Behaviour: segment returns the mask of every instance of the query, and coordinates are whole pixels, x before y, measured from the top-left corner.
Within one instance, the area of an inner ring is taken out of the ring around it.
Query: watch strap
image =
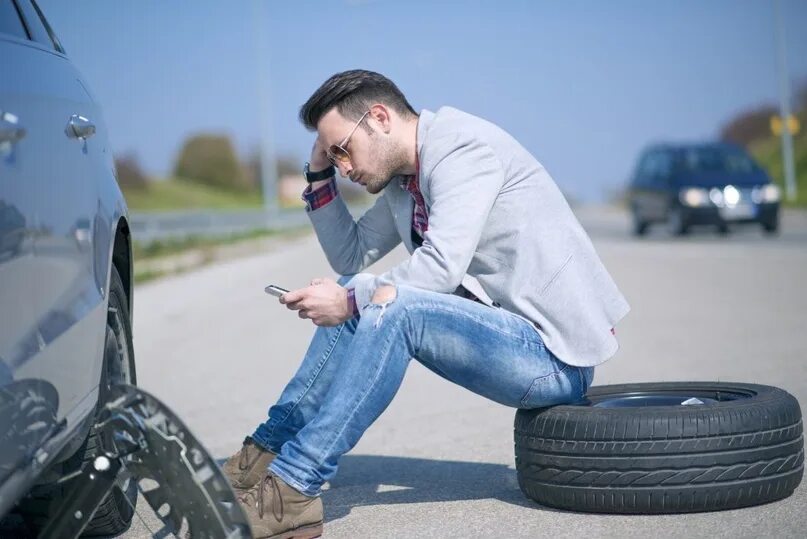
[[[325,180],[335,176],[335,167],[332,165],[321,171],[314,172],[310,171],[310,163],[305,163],[304,172],[305,180],[309,183]]]

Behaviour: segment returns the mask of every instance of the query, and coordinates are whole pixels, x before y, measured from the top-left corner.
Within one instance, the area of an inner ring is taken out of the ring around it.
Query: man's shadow
[[[494,499],[515,505],[549,511],[555,510],[541,506],[525,497],[519,488],[515,470],[507,465],[385,456],[357,455],[346,455],[340,459],[339,471],[323,494],[326,521],[334,521],[348,515],[353,507],[362,506],[451,501]]]

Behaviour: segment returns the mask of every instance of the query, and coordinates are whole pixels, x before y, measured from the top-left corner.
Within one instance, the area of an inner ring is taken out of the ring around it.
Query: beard
[[[381,192],[399,172],[398,171],[405,167],[406,163],[404,152],[391,141],[381,137],[375,136],[370,140],[373,140],[372,151],[376,158],[376,172],[364,178],[366,190],[371,194],[377,194]]]

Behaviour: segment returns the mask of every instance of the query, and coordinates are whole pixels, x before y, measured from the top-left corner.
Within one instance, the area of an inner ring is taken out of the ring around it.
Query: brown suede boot
[[[244,441],[241,450],[229,457],[222,467],[222,471],[229,481],[232,487],[237,491],[251,488],[266,474],[268,465],[275,459],[276,454],[257,445],[248,435]]]
[[[321,536],[323,529],[323,506],[320,498],[306,496],[290,486],[270,472],[265,475],[255,486],[248,490],[239,492],[238,496],[241,506],[248,518],[252,534],[255,539],[313,539]]]

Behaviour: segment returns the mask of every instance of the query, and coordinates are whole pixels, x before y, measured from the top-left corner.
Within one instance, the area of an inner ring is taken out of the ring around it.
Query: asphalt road
[[[514,411],[444,381],[414,362],[396,399],[350,454],[343,457],[339,473],[324,495],[326,518],[325,538],[460,537],[520,538],[525,537],[807,537],[807,490],[802,484],[789,499],[763,506],[715,513],[653,516],[592,515],[558,511],[533,504],[518,491],[514,467],[512,428]],[[780,386],[807,404],[807,213],[787,213],[779,237],[767,238],[756,228],[738,230],[722,238],[709,229],[678,240],[659,230],[641,241],[628,236],[628,216],[615,210],[581,209],[577,213],[594,240],[597,250],[633,308],[616,330],[622,347],[616,356],[596,371],[595,384],[667,380],[746,381]],[[333,275],[313,235],[264,252],[136,288],[134,331],[139,383],[171,406],[218,459],[233,453],[266,412],[298,365],[314,329],[308,320],[303,322],[262,291],[269,282],[289,288],[305,286],[312,277]],[[125,537],[150,537],[146,527],[157,529],[156,521],[142,500],[139,505],[144,521],[137,521]],[[373,269],[381,271],[406,255],[399,249]]]

